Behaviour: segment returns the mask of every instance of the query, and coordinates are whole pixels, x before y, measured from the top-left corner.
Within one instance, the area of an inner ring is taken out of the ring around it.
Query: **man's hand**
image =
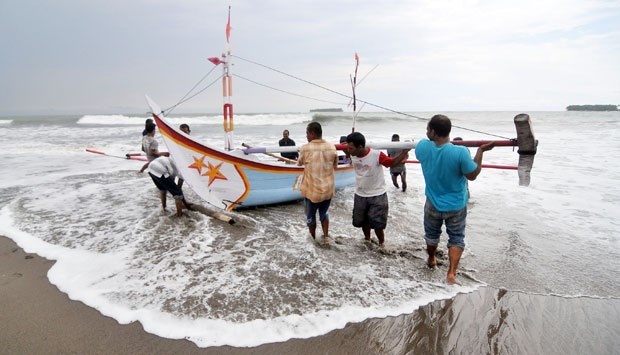
[[[492,141],[480,146],[481,147],[477,148],[483,152],[491,150],[495,147],[495,141]]]

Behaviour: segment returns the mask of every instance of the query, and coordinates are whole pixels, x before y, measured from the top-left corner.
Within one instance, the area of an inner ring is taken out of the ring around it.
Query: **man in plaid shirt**
[[[304,173],[300,189],[301,193],[304,197],[306,219],[310,234],[315,240],[316,222],[316,213],[318,210],[323,233],[324,242],[327,243],[329,224],[329,219],[328,210],[335,191],[335,183],[334,170],[338,163],[338,157],[334,144],[329,143],[322,139],[322,126],[317,122],[312,122],[307,125],[306,134],[308,143],[300,147],[300,153],[297,165],[304,166]]]

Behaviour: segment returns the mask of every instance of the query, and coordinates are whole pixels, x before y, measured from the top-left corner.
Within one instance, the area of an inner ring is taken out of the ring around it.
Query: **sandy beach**
[[[138,322],[122,325],[80,302],[71,300],[47,280],[46,273],[55,262],[25,252],[8,238],[0,237],[0,353],[13,354],[21,353],[42,354],[74,353],[85,354],[145,354],[168,353],[199,354],[353,354],[460,353],[529,354],[539,353],[552,354],[618,354],[620,347],[620,299],[566,298],[552,296],[530,295],[485,287],[471,294],[461,294],[452,299],[437,301],[422,307],[412,314],[382,319],[370,319],[318,337],[306,339],[293,339],[283,343],[267,344],[252,348],[215,347],[203,349],[186,340],[165,339],[145,332]]]

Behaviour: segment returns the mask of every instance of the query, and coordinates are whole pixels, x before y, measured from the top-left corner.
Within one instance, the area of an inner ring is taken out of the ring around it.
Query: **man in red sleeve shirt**
[[[353,226],[362,228],[366,240],[370,242],[371,229],[374,229],[378,239],[380,247],[384,247],[384,230],[387,224],[388,210],[388,202],[383,167],[390,167],[403,161],[408,157],[408,150],[404,150],[394,158],[389,157],[381,151],[365,147],[365,138],[360,132],[355,132],[348,135],[346,141],[348,145],[347,150],[351,157],[356,176],[356,190],[354,198],[353,217]]]

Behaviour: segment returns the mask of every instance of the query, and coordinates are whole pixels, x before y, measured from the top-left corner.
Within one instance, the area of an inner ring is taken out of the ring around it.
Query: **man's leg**
[[[428,245],[427,243],[427,250],[428,256],[427,265],[430,269],[436,267],[437,263],[436,256],[437,245]]]
[[[309,231],[313,239],[315,239],[316,228],[316,224],[312,224],[314,225],[308,225]]]
[[[465,242],[464,244],[467,211],[467,207],[466,207],[447,216],[445,221],[446,225],[446,231],[449,237],[448,246],[449,253],[448,254],[450,263],[447,275],[447,282],[450,284],[458,284],[456,277],[458,266],[465,246]]]
[[[457,246],[449,247],[449,259],[450,263],[449,268],[447,275],[447,282],[450,284],[458,284],[458,281],[456,279],[456,275],[459,262],[463,251],[464,250]]]
[[[383,246],[384,244],[384,229],[375,229],[375,234],[376,234],[379,241],[379,246]]]
[[[406,191],[407,187],[406,177],[406,173],[404,172],[399,176],[401,176],[402,190],[404,192]]]
[[[397,188],[399,188],[399,187],[397,180],[397,176],[399,175],[391,174],[392,181],[394,186]]]
[[[442,232],[443,219],[441,218],[441,214],[433,207],[431,202],[427,199],[424,208],[424,221],[425,239],[427,246],[427,250],[428,256],[427,265],[429,268],[433,268],[437,265],[436,252],[439,242],[440,236]]]
[[[315,239],[316,229],[316,205],[312,203],[309,199],[305,198],[304,201],[304,211],[306,216],[307,224],[310,233],[313,239]]]
[[[377,236],[380,246],[384,246],[384,231],[386,227],[389,209],[387,194],[385,193],[381,195],[368,198],[369,203],[368,214],[369,227],[372,228]]]
[[[327,241],[329,228],[329,217],[328,210],[331,203],[331,199],[329,199],[319,203],[318,206],[319,218],[321,223],[323,234],[323,238],[325,242]]]
[[[362,228],[364,235],[366,241],[370,241],[371,239],[371,229],[369,225],[367,224],[366,224],[362,226]]]
[[[160,198],[162,206],[163,211],[164,210],[166,209],[167,201],[167,191],[163,190],[165,191],[160,191]]]
[[[323,233],[323,237],[324,241],[327,241],[328,236],[329,224],[329,219],[324,219],[326,220],[321,221],[321,224]]]
[[[368,222],[367,213],[367,198],[354,194],[354,205],[352,215],[352,223],[354,227],[358,228],[362,228],[363,233],[366,241],[370,241],[370,227]]]
[[[183,200],[181,199],[175,199],[176,211],[176,215],[177,217],[181,217],[183,215],[182,211],[183,205]]]

